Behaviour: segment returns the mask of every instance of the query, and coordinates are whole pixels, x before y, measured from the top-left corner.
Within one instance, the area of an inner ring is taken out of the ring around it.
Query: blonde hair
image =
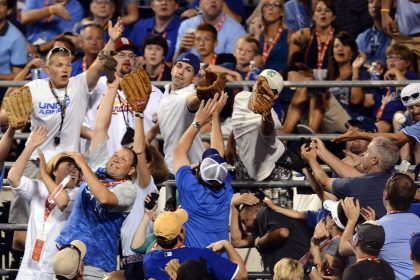
[[[290,258],[283,258],[275,264],[274,269],[274,273],[273,280],[303,280],[304,278],[304,272],[302,264],[298,261]]]

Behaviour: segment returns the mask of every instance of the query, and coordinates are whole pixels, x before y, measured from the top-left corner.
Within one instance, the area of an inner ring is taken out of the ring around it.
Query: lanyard
[[[315,33],[317,41],[318,56],[317,57],[317,68],[320,69],[322,68],[323,61],[329,45],[333,35],[334,31],[333,27],[328,34],[327,39],[325,43],[323,43],[322,44],[321,39],[319,34],[316,30]]]
[[[82,71],[85,72],[86,71],[88,67],[87,66],[87,58],[85,57],[83,57],[82,64]]]
[[[156,81],[161,81],[165,68],[165,63],[162,63],[160,68],[161,68],[159,73],[156,79]]]
[[[264,40],[263,49],[263,62],[265,65],[272,50],[277,43],[283,31],[281,27],[278,30],[274,40],[272,40],[268,39],[268,36],[265,36]]]
[[[108,188],[122,183],[126,181],[128,180],[126,179],[122,179],[114,181],[106,181],[110,179],[100,179],[101,183],[106,187]]]
[[[128,121],[129,117],[129,111],[131,111],[127,102],[123,102],[119,93],[117,93],[118,98],[120,103],[121,111],[123,116],[124,122],[126,125],[127,128],[129,125]],[[125,105],[127,109],[126,112],[126,116],[124,113],[124,105]]]
[[[55,202],[51,203],[48,201],[48,197],[45,202],[44,216],[44,220],[45,222],[48,218],[51,212],[54,208],[56,205],[56,203]]]
[[[52,85],[51,80],[49,80],[49,86],[52,93],[56,100],[59,107],[60,107],[61,119],[59,130],[54,140],[55,141],[55,145],[59,145],[60,143],[60,136],[62,128],[64,121],[65,116],[67,107],[66,102],[68,96],[67,91],[67,85],[65,88],[65,93],[63,101],[60,101],[57,94],[54,89]]]
[[[182,244],[178,244],[180,245],[177,245],[174,247],[170,249],[161,248],[160,250],[164,251],[167,250],[171,250],[179,248],[183,248],[186,246]],[[159,245],[158,244],[156,241],[150,250],[150,252],[155,251],[157,250]]]
[[[213,54],[212,58],[209,64],[210,65],[215,65],[216,63],[216,62],[218,55],[217,54]]]
[[[392,211],[388,211],[387,214],[387,215],[394,214],[402,213],[404,211],[394,210],[390,210]]]
[[[167,33],[167,31],[161,32],[159,32],[154,29],[153,28],[152,34],[154,35],[158,35],[166,39]]]

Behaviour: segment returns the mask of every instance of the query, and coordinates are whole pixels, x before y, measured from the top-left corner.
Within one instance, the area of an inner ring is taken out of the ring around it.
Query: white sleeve
[[[125,212],[130,210],[136,199],[137,194],[136,191],[137,191],[134,185],[131,181],[126,181],[110,189],[110,191],[114,193],[116,196],[118,200],[118,205],[114,207],[109,208],[110,212]]]
[[[13,192],[18,195],[23,197],[25,200],[30,201],[34,196],[39,195],[40,188],[39,190],[40,181],[38,180],[29,179],[28,177],[22,176],[16,188],[13,188]]]

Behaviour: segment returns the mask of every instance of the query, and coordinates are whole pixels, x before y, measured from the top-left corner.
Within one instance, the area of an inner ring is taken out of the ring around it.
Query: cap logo
[[[266,73],[266,75],[272,78],[276,76],[277,72],[276,74],[276,71],[270,69],[270,71],[269,69]]]
[[[123,45],[125,45],[130,44],[129,40],[126,38],[121,38],[121,41]]]

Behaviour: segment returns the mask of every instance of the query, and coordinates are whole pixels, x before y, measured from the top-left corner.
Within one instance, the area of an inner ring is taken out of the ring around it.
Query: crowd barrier
[[[367,81],[284,81],[284,87],[295,88],[302,87],[317,88],[340,87],[373,87],[396,86],[401,87],[414,82],[420,83],[420,80],[416,81]],[[236,188],[245,188],[249,189],[258,188],[274,188],[278,187],[287,188],[293,187],[308,188],[310,187],[308,182],[304,180],[298,180],[294,181],[290,180],[259,182],[244,180],[239,181],[233,181],[232,186]],[[339,135],[333,134],[301,135],[289,134],[291,135],[277,135],[278,140],[294,141],[316,136],[322,140],[330,140]],[[240,87],[245,90],[251,88],[255,82],[251,81],[226,82],[226,88],[235,88]],[[4,231],[27,230],[27,224],[10,224],[0,223],[0,231]],[[22,86],[30,81],[0,81],[0,87],[17,87]],[[249,272],[248,277],[250,279],[270,279],[271,277],[269,273],[259,272]],[[0,276],[6,276],[13,272],[17,272],[17,270],[11,269],[0,269]],[[16,133],[14,137],[16,139],[27,139],[30,133]],[[161,88],[169,82],[167,81],[161,81],[157,82],[151,82],[156,86]],[[162,185],[170,188],[175,186],[175,181],[169,180]],[[5,162],[6,168],[10,168],[13,162]],[[331,171],[327,166],[323,166],[324,170]],[[208,140],[210,136],[204,136],[203,139]],[[410,166],[409,170],[413,170],[415,166]],[[163,139],[159,134],[157,139]],[[227,139],[228,135],[224,135],[224,138]],[[1,138],[4,134],[0,133]],[[420,185],[420,182],[415,182],[419,185]]]

